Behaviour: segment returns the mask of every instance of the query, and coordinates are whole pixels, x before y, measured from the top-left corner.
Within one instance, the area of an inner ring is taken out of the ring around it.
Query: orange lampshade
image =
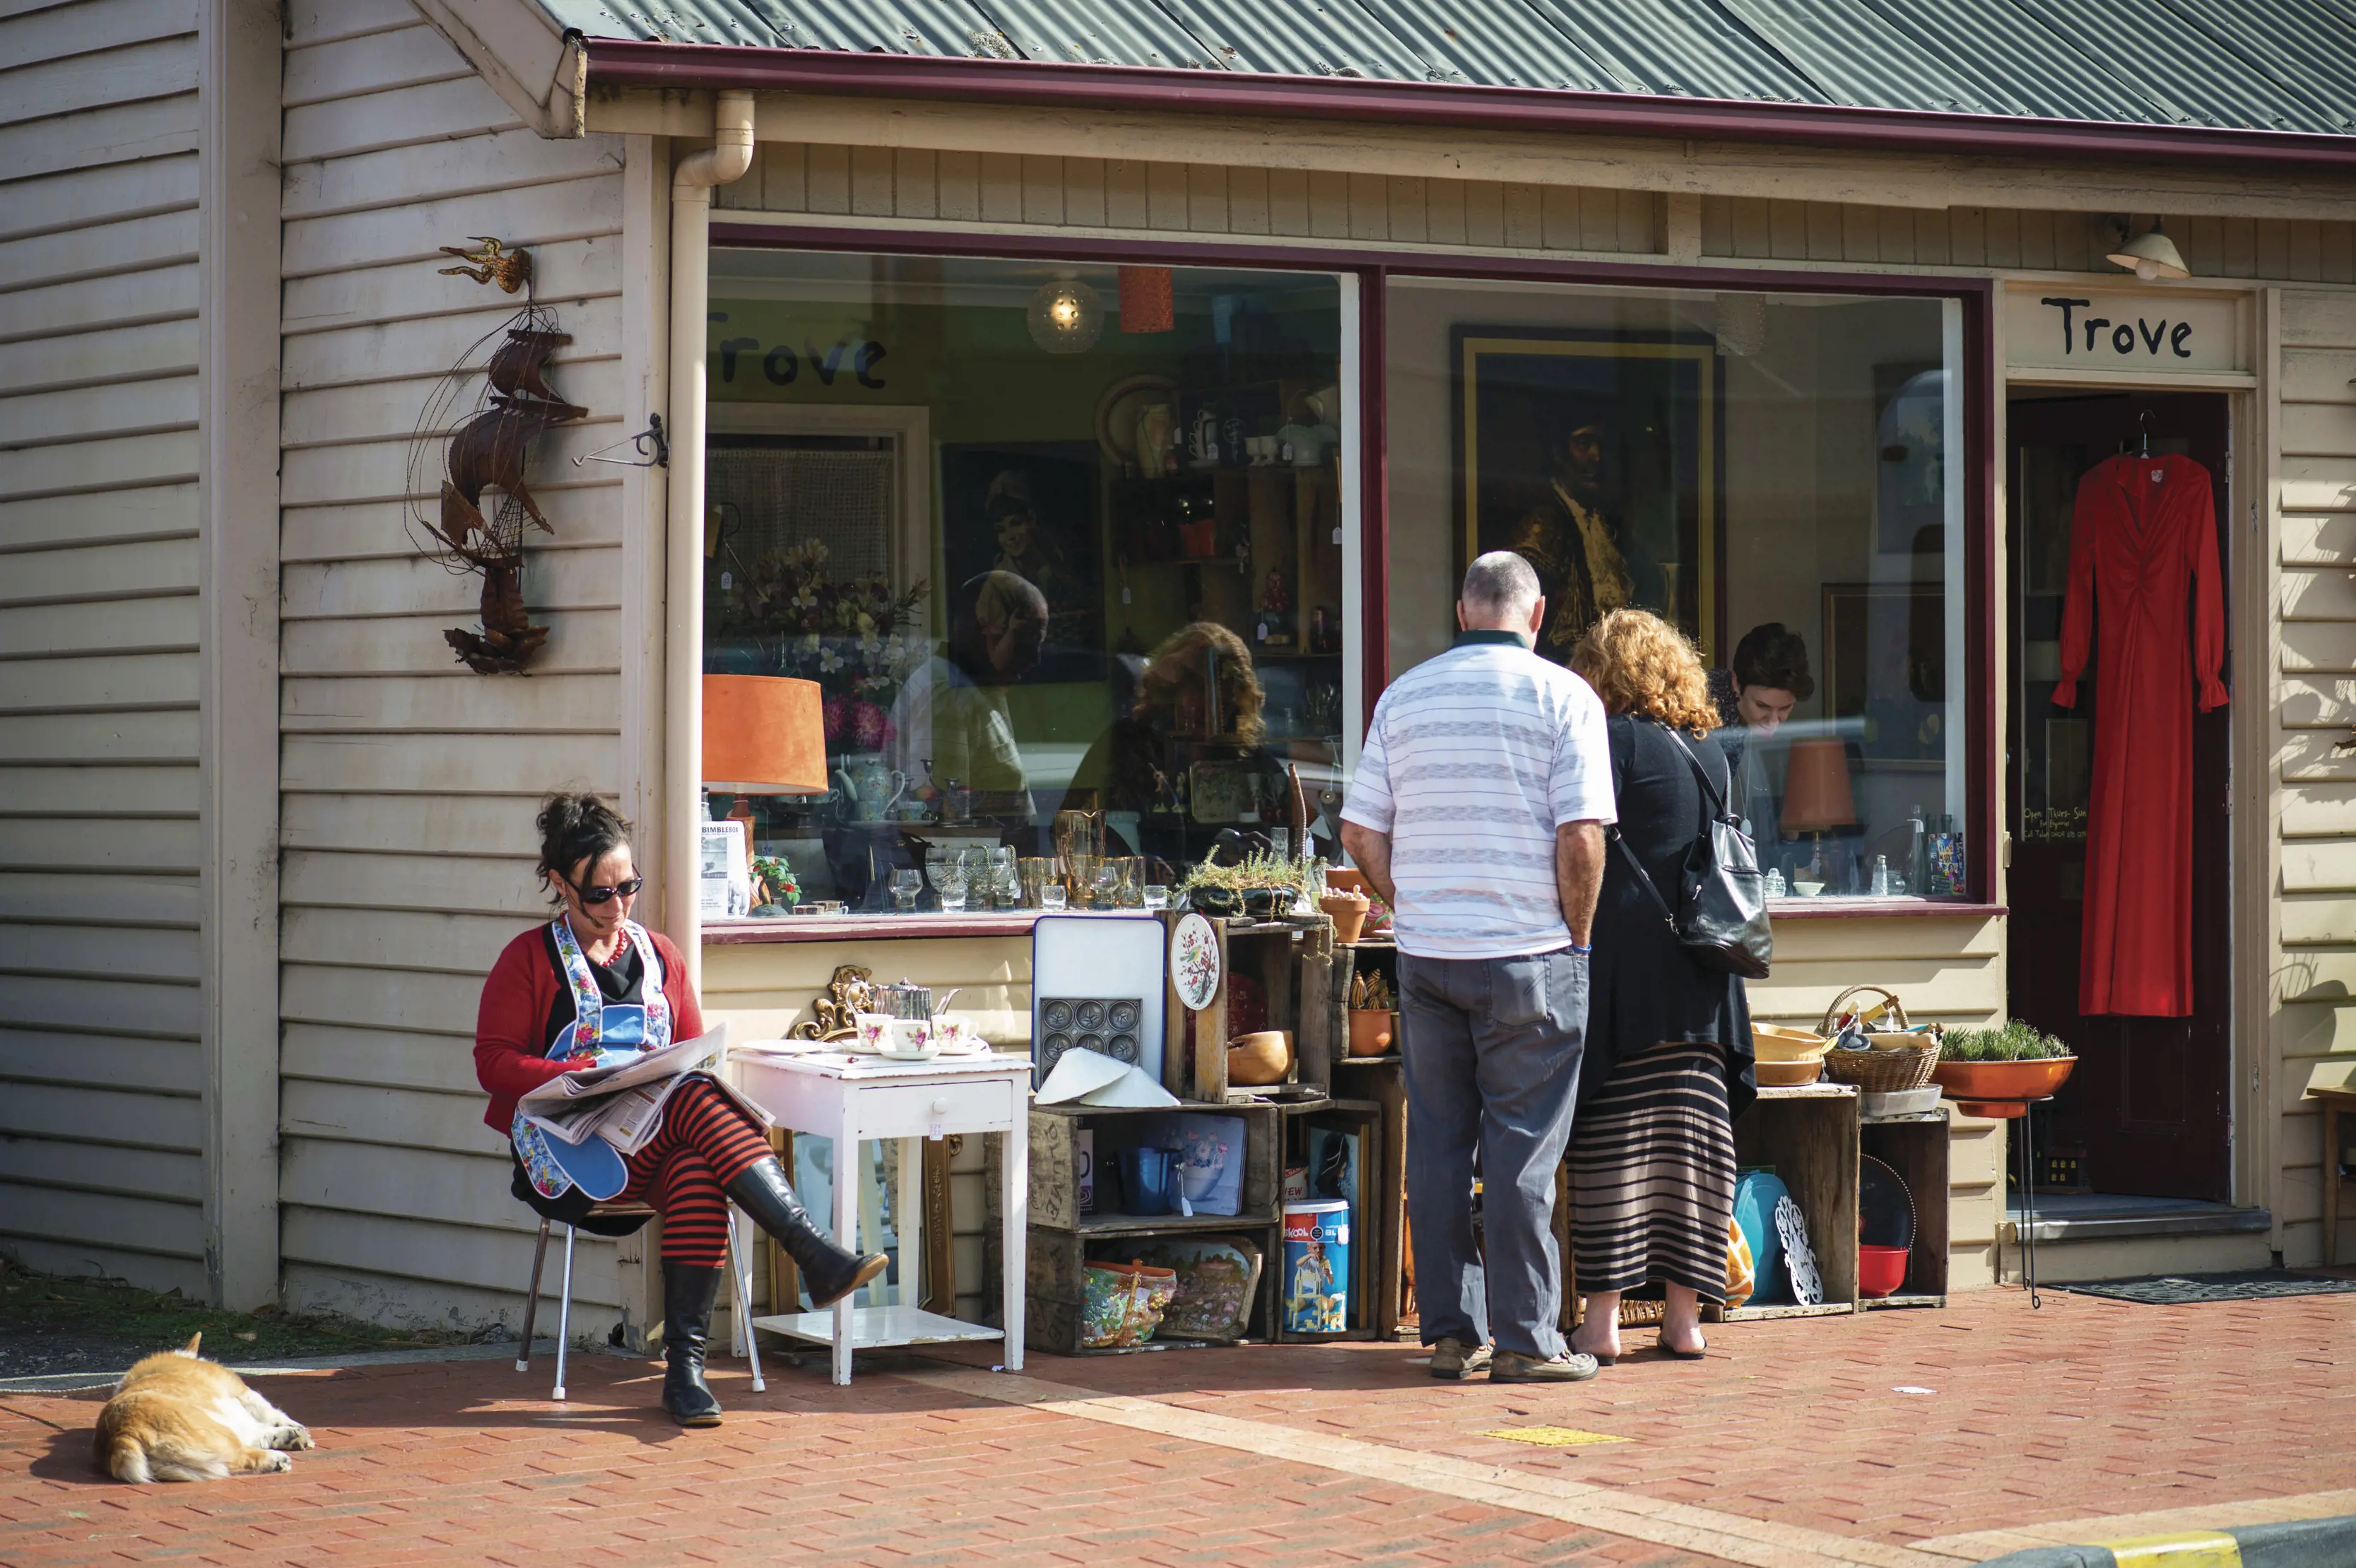
[[[1789,748],[1786,783],[1780,824],[1784,832],[1807,832],[1854,825],[1857,821],[1845,745],[1837,740],[1794,741]]]
[[[830,784],[826,763],[821,688],[815,682],[782,677],[707,675],[702,677],[702,777],[707,783],[731,785],[740,793],[824,793]]]
[[[1125,265],[1119,269],[1119,330],[1126,334],[1157,334],[1174,330],[1173,272],[1169,267]]]

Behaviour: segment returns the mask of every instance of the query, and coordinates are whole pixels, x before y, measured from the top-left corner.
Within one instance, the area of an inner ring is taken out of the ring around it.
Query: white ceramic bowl
[[[1820,881],[1802,881],[1794,880],[1791,885],[1796,893],[1801,896],[1813,898],[1820,895],[1826,884]]]

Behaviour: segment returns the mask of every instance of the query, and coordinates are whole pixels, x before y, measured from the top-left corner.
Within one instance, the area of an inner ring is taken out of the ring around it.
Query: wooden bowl
[[[1820,1059],[1828,1043],[1824,1038],[1811,1031],[1773,1025],[1753,1024],[1754,1052],[1759,1061],[1790,1063]]]
[[[1350,1057],[1372,1057],[1391,1053],[1397,1038],[1397,1014],[1385,1009],[1354,1008],[1348,1010],[1349,1029],[1347,1050]]]
[[[1290,1031],[1266,1030],[1239,1036],[1230,1041],[1227,1050],[1227,1081],[1231,1085],[1250,1087],[1272,1085],[1283,1082],[1292,1061],[1292,1039]]]
[[[1821,1060],[1783,1062],[1771,1061],[1762,1058],[1755,1062],[1756,1083],[1761,1087],[1796,1087],[1811,1084],[1818,1081],[1822,1069]]]

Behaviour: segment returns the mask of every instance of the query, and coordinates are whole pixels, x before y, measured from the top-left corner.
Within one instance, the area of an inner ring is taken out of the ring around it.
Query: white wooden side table
[[[1005,1368],[1018,1371],[1023,1364],[1028,1186],[1028,1108],[1032,1071],[1029,1057],[1001,1054],[909,1062],[809,1049],[804,1041],[755,1041],[734,1047],[730,1057],[740,1089],[795,1133],[828,1136],[834,1146],[834,1236],[858,1252],[858,1144],[864,1139],[897,1140],[902,1211],[898,1216],[900,1305],[856,1307],[848,1296],[826,1311],[782,1313],[752,1319],[752,1328],[831,1347],[833,1383],[851,1383],[853,1350],[1003,1339]],[[1002,1330],[926,1312],[912,1304],[921,1299],[922,1221],[920,1140],[993,1131],[1006,1135],[1002,1161]]]

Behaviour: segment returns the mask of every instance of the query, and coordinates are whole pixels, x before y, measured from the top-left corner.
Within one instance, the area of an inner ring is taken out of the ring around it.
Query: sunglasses
[[[568,877],[565,881],[574,889],[584,906],[602,906],[618,897],[626,898],[635,896],[644,886],[644,877],[633,877],[618,884],[607,886],[582,887]]]

